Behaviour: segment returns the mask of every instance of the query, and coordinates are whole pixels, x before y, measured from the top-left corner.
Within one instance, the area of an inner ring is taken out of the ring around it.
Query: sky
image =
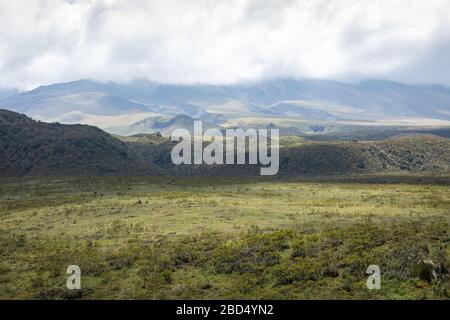
[[[380,78],[413,83],[435,83],[450,85],[450,1],[446,0],[229,0],[97,0],[0,0],[0,87],[12,87],[28,89],[41,85],[83,79],[124,82],[139,78],[166,83],[195,83],[226,84],[275,78],[315,78],[348,81],[370,78]]]

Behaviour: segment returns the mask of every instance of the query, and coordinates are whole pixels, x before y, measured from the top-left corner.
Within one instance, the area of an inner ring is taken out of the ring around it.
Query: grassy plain
[[[449,267],[450,253],[450,187],[449,183],[410,182],[402,178],[400,183],[372,183],[357,181],[284,181],[231,178],[169,178],[135,177],[81,178],[4,178],[0,184],[0,299],[220,299],[224,298],[271,299],[450,299]],[[71,291],[66,288],[66,267],[74,264],[80,266],[82,273],[82,290]],[[368,290],[366,269],[371,264],[380,265],[382,281],[380,290]],[[428,279],[417,263],[424,259],[430,259],[440,268],[437,277]]]

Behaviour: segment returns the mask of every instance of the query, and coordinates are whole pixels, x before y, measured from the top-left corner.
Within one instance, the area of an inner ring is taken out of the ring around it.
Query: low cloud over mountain
[[[11,86],[27,89],[41,85],[86,78],[107,81],[126,81],[138,77],[165,83],[189,83],[228,84],[243,81],[258,81],[277,77],[330,79],[339,80],[353,78],[382,78],[405,82],[450,84],[449,64],[450,32],[449,12],[450,4],[447,0],[414,1],[406,0],[357,1],[353,0],[290,0],[272,1],[250,0],[219,1],[147,0],[122,1],[118,0],[35,0],[24,5],[19,1],[1,1],[0,6],[0,87]]]

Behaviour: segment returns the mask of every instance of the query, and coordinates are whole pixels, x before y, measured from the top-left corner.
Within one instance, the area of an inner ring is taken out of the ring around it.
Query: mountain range
[[[355,83],[346,83],[324,80],[305,80],[280,79],[235,85],[173,85],[153,83],[147,80],[137,80],[126,83],[105,83],[89,80],[82,80],[39,87],[33,90],[21,92],[13,91],[0,91],[0,107],[24,114],[38,120],[68,124],[87,124],[96,126],[111,133],[125,135],[162,132],[165,136],[179,123],[183,126],[188,125],[186,118],[178,117],[182,115],[194,119],[199,119],[220,127],[259,127],[276,126],[291,133],[318,135],[328,134],[363,127],[423,127],[450,126],[450,88],[438,85],[410,85],[384,80],[368,80]]]

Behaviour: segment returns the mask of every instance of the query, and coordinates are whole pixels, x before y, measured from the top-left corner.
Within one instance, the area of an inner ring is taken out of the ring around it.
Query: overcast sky
[[[228,83],[277,77],[318,78],[349,80],[364,78],[383,78],[415,83],[440,83],[450,85],[450,1],[446,0],[334,0],[235,0],[207,1],[169,0],[159,1],[139,0],[0,0],[0,87],[16,87],[27,89],[40,85],[86,78],[108,81],[127,81],[134,78],[147,78],[154,81],[170,83]]]

